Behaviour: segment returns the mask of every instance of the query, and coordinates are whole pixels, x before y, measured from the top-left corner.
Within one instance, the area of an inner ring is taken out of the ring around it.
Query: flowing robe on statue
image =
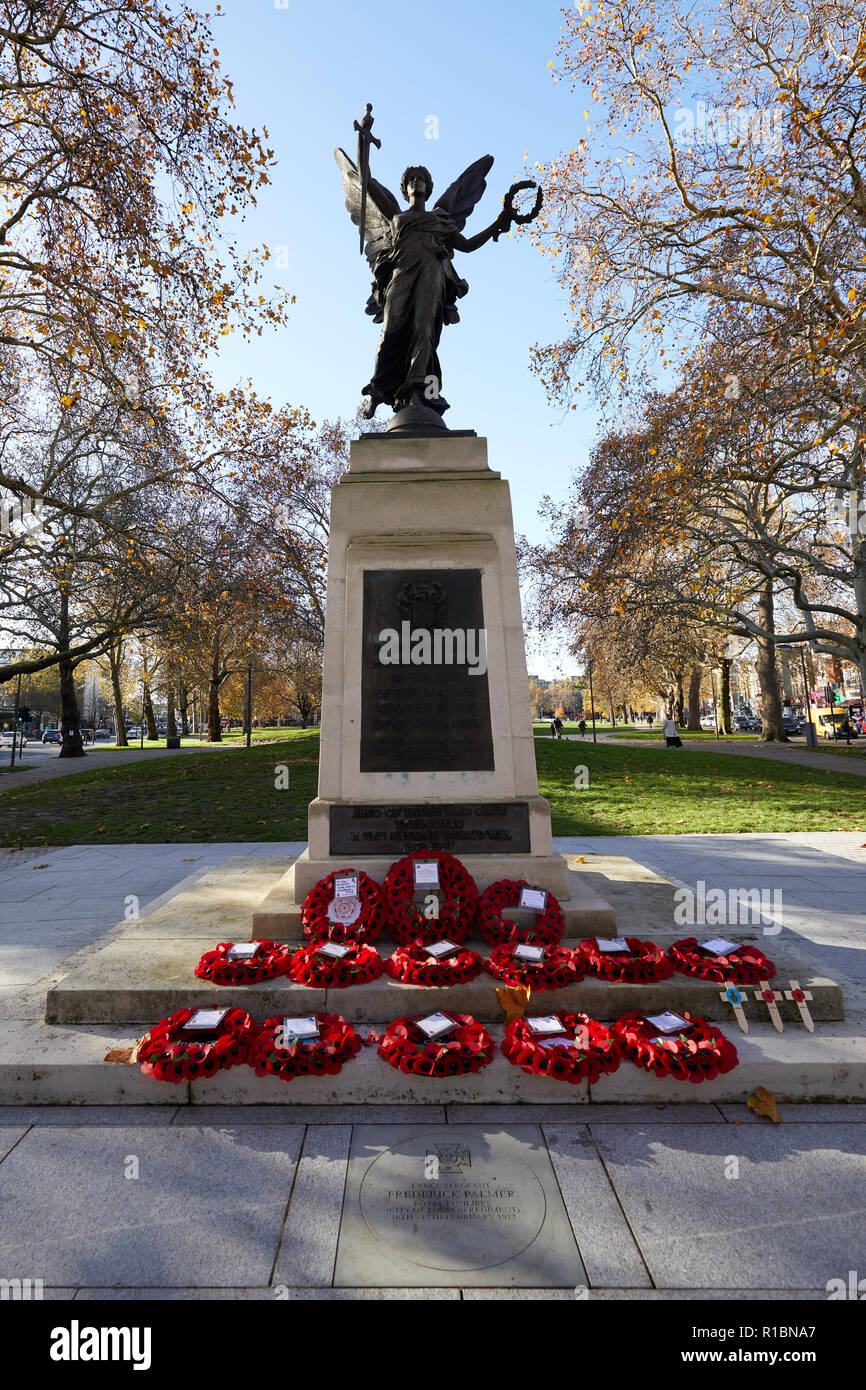
[[[449,407],[441,394],[441,372],[437,351],[443,324],[459,321],[455,300],[468,292],[468,283],[457,275],[452,262],[454,239],[460,234],[452,219],[438,208],[428,212],[410,212],[394,216],[390,222],[393,246],[379,254],[375,267],[375,286],[366,310],[382,324],[373,377],[362,392],[399,410],[417,400],[441,414]]]

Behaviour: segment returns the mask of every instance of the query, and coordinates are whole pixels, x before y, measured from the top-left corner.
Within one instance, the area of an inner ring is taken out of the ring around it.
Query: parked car
[[[714,716],[711,714],[700,716],[700,725],[703,730],[715,732],[716,726]]]
[[[94,737],[94,741],[110,741],[113,739],[114,735],[107,730],[102,728],[95,730]]]
[[[140,739],[141,735],[141,730],[140,726],[132,726],[127,728],[126,733],[128,739]]]
[[[789,735],[800,735],[803,731],[804,723],[798,716],[783,716],[782,725],[784,732]]]
[[[55,743],[59,744],[62,743],[62,736],[59,729],[46,729],[42,736],[41,742],[44,744]]]
[[[19,750],[26,746],[27,741],[26,736],[20,731],[13,735],[13,731],[9,730],[0,733],[0,747],[7,747],[11,749],[14,743]]]
[[[732,723],[736,731],[741,732],[751,732],[753,727],[753,719],[749,716],[740,714],[733,717]]]

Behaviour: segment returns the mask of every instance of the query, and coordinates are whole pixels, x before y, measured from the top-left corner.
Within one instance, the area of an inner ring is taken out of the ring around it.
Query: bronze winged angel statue
[[[487,154],[473,163],[450,185],[431,210],[426,207],[434,189],[431,175],[423,165],[406,168],[400,186],[409,207],[403,211],[394,195],[369,174],[369,146],[374,142],[370,105],[364,120],[355,126],[359,133],[359,157],[357,166],[341,148],[333,152],[341,172],[346,206],[361,234],[362,247],[375,277],[366,310],[382,326],[372,378],[361,393],[370,398],[362,413],[371,419],[381,403],[389,405],[396,412],[410,412],[415,422],[445,428],[441,417],[449,407],[442,394],[438,348],[443,324],[458,322],[457,300],[468,292],[468,283],[458,275],[453,263],[454,251],[472,252],[508,230],[513,223],[530,221],[541,208],[541,189],[530,214],[520,214],[512,202],[519,189],[536,186],[529,181],[511,186],[502,211],[490,226],[469,239],[462,234],[467,220],[484,192],[493,157]]]

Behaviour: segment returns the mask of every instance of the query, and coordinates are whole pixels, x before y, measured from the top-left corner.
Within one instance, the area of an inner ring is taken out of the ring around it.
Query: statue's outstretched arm
[[[504,208],[495,221],[488,227],[471,238],[466,238],[459,234],[453,239],[453,245],[455,249],[466,252],[471,252],[477,250],[492,238],[497,239],[500,234],[507,232],[511,224],[511,216]]]

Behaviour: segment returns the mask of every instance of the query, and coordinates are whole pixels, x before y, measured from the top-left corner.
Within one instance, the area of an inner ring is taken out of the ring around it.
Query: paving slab
[[[0,1163],[11,1152],[28,1131],[29,1125],[25,1123],[11,1126],[5,1124],[0,1127]]]
[[[311,1301],[460,1300],[460,1291],[455,1289],[430,1288],[404,1289],[383,1288],[377,1289],[294,1288],[283,1285],[275,1285],[267,1287],[237,1288],[193,1288],[181,1289],[129,1288],[119,1289],[81,1288],[75,1294],[75,1301],[262,1301],[272,1302],[293,1301]]]
[[[779,1104],[778,1109],[783,1123],[809,1123],[866,1124],[866,1103],[822,1103]],[[764,1126],[771,1122],[765,1117],[757,1115],[745,1105],[737,1106],[721,1103],[718,1108],[725,1120],[732,1123],[758,1124]]]
[[[594,1287],[590,1289],[583,1288],[572,1292],[567,1290],[523,1289],[462,1289],[463,1300],[493,1299],[498,1300],[522,1299],[539,1300],[552,1298],[574,1302],[625,1301],[669,1302],[674,1301],[772,1301],[826,1301],[826,1292],[813,1289],[772,1289],[722,1290],[705,1288],[662,1290],[637,1288],[629,1289]]]
[[[9,1106],[0,1106],[0,1124],[17,1123],[58,1127],[72,1127],[120,1125],[125,1127],[163,1125],[171,1124],[179,1111],[177,1105],[143,1105],[116,1106],[104,1105]]]
[[[324,1105],[292,1104],[290,1094],[283,1104],[265,1105],[242,1105],[182,1106],[175,1111],[173,1122],[176,1126],[234,1124],[277,1124],[350,1125],[358,1123],[394,1124],[428,1122],[433,1124],[446,1122],[446,1107],[433,1105],[413,1105],[393,1106],[369,1104],[346,1104]]]
[[[214,1286],[267,1285],[301,1145],[303,1129],[245,1126],[237,1130],[103,1127],[69,1128],[61,1135],[50,1127],[34,1127],[0,1166],[0,1195],[16,1212],[15,1229],[0,1229],[0,1268],[33,1268],[35,1277],[72,1286],[186,1286],[192,1281]],[[133,1156],[138,1162],[138,1179],[126,1178]]]
[[[541,1127],[586,1272],[588,1284],[615,1287],[650,1287],[652,1282],[637,1244],[625,1218],[590,1131],[585,1126],[550,1123]]]
[[[349,1125],[311,1125],[306,1132],[303,1149],[296,1175],[273,1278],[274,1283],[295,1286],[331,1286],[333,1279],[352,1131]]]
[[[450,1126],[438,1127],[357,1126],[354,1130],[334,1283],[339,1286],[500,1285],[573,1286],[586,1278],[540,1129],[536,1127]]]
[[[861,1268],[866,1226],[866,1128],[802,1124],[787,1130],[784,1126],[748,1127],[607,1125],[595,1131],[595,1141],[654,1282],[659,1289],[714,1287],[721,1289],[811,1288],[826,1291],[829,1281]]]

